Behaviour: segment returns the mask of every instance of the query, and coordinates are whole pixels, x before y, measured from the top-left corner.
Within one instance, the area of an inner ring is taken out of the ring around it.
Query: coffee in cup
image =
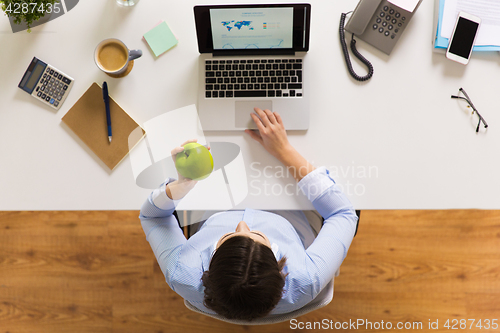
[[[126,72],[130,61],[138,58],[143,55],[141,50],[129,50],[123,42],[117,39],[106,39],[99,43],[95,50],[94,59],[97,66],[103,71],[108,74],[117,75]]]

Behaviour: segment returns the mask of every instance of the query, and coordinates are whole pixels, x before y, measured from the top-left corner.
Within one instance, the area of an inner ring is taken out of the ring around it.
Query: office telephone
[[[369,62],[363,57],[359,53],[356,49],[354,36],[370,44],[390,56],[390,54],[412,17],[422,0],[419,0],[412,12],[408,11],[398,6],[387,0],[361,0],[353,12],[349,20],[345,26],[345,30],[352,33],[351,48],[353,52],[361,61],[367,65],[369,72],[366,76],[362,77],[356,75],[352,69],[347,51],[344,34],[344,22],[348,13],[342,13],[340,24],[340,37],[347,65],[351,74],[356,79],[360,81],[364,81],[369,79],[373,73],[373,68]]]

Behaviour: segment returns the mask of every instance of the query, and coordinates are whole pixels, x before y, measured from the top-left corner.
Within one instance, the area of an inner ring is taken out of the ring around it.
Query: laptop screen
[[[290,4],[228,5],[203,5],[194,7],[195,20],[199,49],[200,53],[236,54],[283,54],[301,51],[307,51],[309,46],[310,4],[295,3]]]
[[[210,9],[210,18],[212,34],[213,47],[215,50],[230,49],[261,49],[284,48],[292,48],[293,44],[293,7],[279,7],[277,8],[240,8]]]

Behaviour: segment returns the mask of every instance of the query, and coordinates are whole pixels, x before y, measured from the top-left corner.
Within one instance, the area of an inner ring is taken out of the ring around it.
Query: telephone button
[[[377,24],[373,24],[373,28],[374,30],[378,29],[378,25]]]
[[[391,26],[390,24],[388,27],[389,30],[392,30],[393,28],[392,24]]]
[[[380,17],[384,17],[385,15],[384,11],[383,13],[382,11],[380,14]]]
[[[384,29],[383,28],[379,28],[378,32],[379,31],[381,33],[385,32],[384,31]]]
[[[377,23],[381,23],[382,19],[381,18],[377,18],[376,21]]]
[[[387,15],[386,18],[387,21],[390,21],[392,17],[389,15]]]
[[[387,36],[389,36],[390,32],[389,31],[385,31],[384,35]]]
[[[383,23],[382,21],[382,26],[385,27],[386,27],[388,23],[384,21]]]
[[[394,9],[390,9],[389,13],[392,15],[396,12],[395,11]]]
[[[395,29],[395,31],[393,32],[398,33],[399,31],[399,29]]]
[[[395,17],[398,18],[402,15],[398,12],[396,12]]]
[[[393,39],[397,36],[393,34],[392,36],[391,34],[391,39]]]
[[[388,6],[384,6],[383,9],[385,11],[386,11],[390,8]]]
[[[397,22],[397,20],[396,19],[392,19],[391,23],[394,24],[398,23]]]

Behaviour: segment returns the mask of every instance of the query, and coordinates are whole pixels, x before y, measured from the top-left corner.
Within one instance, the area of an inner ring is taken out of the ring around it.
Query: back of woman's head
[[[278,303],[282,295],[285,279],[281,272],[286,260],[284,257],[278,263],[270,247],[244,236],[234,236],[223,242],[216,251],[211,260],[209,270],[204,273],[202,279],[205,290],[204,304],[208,308],[228,319],[252,320],[267,315]]]

